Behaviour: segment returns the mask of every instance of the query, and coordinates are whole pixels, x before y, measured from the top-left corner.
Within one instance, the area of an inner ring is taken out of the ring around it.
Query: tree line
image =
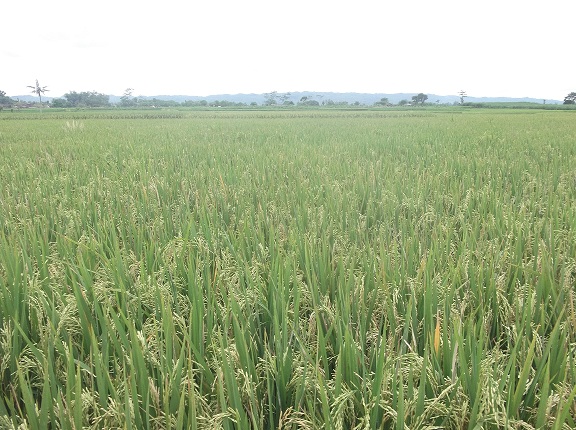
[[[238,107],[249,106],[246,103],[221,100],[210,101],[202,100],[187,100],[181,103],[171,100],[164,100],[155,98],[135,97],[133,94],[134,88],[127,88],[121,97],[118,106],[127,108],[146,107]],[[48,103],[51,108],[100,108],[113,106],[108,95],[94,91],[87,91],[81,92],[71,91],[58,98],[54,99]],[[274,91],[263,94],[264,100],[262,104],[266,106],[324,106],[333,107],[358,106],[362,104],[357,101],[351,104],[347,102],[335,102],[329,99],[322,101],[323,95],[312,97],[304,96],[295,104],[291,99],[291,93],[280,93]],[[424,105],[428,97],[425,93],[420,93],[412,97],[412,101],[402,100],[397,105]],[[42,106],[42,95],[49,90],[46,86],[41,86],[37,78],[34,86],[28,86],[39,99],[40,106]],[[11,106],[18,103],[7,96],[5,92],[0,91],[0,106]],[[377,107],[392,106],[388,98],[383,98],[372,105]],[[250,106],[258,106],[257,102],[251,102]]]
[[[128,108],[141,107],[175,107],[179,106],[190,107],[237,107],[248,106],[246,103],[217,100],[209,102],[205,100],[196,101],[188,100],[181,103],[176,101],[142,97],[133,97],[133,88],[127,88],[120,98],[119,106]],[[100,108],[113,106],[108,95],[94,91],[81,92],[71,91],[60,97],[48,102],[49,106],[56,108]],[[275,91],[263,94],[264,100],[262,105],[267,106],[348,106],[349,102],[335,102],[331,100],[322,100],[323,96],[319,95],[310,97],[304,96],[295,104],[291,99],[291,93],[280,93]],[[412,96],[411,101],[404,99],[399,102],[398,106],[415,105],[424,105],[428,99],[428,95],[422,93]],[[38,95],[40,106],[42,107],[42,95],[49,90],[46,86],[40,85],[37,78],[35,84],[26,87],[32,89],[32,93]],[[16,106],[18,102],[7,96],[5,92],[0,90],[0,108]],[[564,98],[563,105],[576,105],[576,92],[571,92]],[[394,106],[385,96],[372,105],[377,107]],[[458,93],[460,97],[460,105],[467,105],[464,100],[467,95],[463,90]],[[360,102],[354,102],[351,106],[359,106]],[[257,102],[252,102],[250,106],[257,106]]]

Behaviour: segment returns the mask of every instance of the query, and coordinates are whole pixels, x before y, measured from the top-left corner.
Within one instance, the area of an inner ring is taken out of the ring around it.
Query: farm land
[[[576,426],[576,111],[427,109],[391,110],[240,111],[222,110],[95,111],[26,113],[0,112],[0,428],[366,429],[477,428],[568,429]]]

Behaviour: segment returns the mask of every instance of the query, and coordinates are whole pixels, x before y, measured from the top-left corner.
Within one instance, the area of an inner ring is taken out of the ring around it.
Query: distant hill
[[[18,100],[24,102],[38,102],[38,96],[32,95],[17,95],[15,96],[10,96],[10,98],[14,100]],[[42,96],[42,101],[50,101],[55,98],[57,98],[58,97],[54,97]]]
[[[356,102],[365,105],[372,105],[383,98],[388,98],[390,103],[396,104],[402,100],[409,100],[418,93],[354,93],[318,92],[305,91],[301,92],[292,92],[287,100],[297,103],[304,97],[310,100],[316,100],[321,103],[330,100],[336,103],[345,102],[352,104]],[[193,101],[205,100],[211,102],[216,100],[250,104],[254,102],[260,105],[266,101],[264,94],[251,94],[220,94],[205,96],[175,95],[159,95],[151,96],[137,95],[138,98],[150,99],[169,100],[181,103],[188,100]],[[491,97],[474,97],[470,96],[465,98],[465,102],[484,103],[506,102],[511,103],[543,103],[543,99],[527,98]],[[458,95],[444,95],[428,94],[428,103],[451,104],[460,100]],[[10,98],[28,102],[38,101],[37,97],[33,95],[18,95]],[[110,95],[110,103],[120,103],[120,96]],[[561,100],[546,100],[546,104],[562,104]],[[43,100],[50,101],[55,97],[43,97]]]

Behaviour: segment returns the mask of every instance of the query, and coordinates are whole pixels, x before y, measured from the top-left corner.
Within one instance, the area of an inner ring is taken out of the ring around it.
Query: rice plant
[[[500,111],[442,112],[222,112],[176,112],[156,118],[154,112],[121,113],[75,112],[3,119],[0,131],[0,428],[376,429],[576,428],[576,123],[571,112]]]

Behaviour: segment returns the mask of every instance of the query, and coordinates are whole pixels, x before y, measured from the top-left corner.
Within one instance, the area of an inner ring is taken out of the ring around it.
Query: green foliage
[[[109,106],[109,96],[104,94],[93,91],[89,92],[77,92],[73,91],[68,93],[67,93],[62,96],[66,99],[66,103],[65,107],[105,107]],[[54,107],[55,100],[53,100],[52,104]],[[55,106],[60,107],[60,102]]]
[[[469,111],[447,112],[281,110],[232,112],[223,110],[117,111],[30,114],[2,120],[0,186],[0,428],[214,428],[237,429],[574,428],[576,387],[576,157],[573,141],[576,126],[570,112]]]
[[[277,100],[279,97],[277,91],[271,91],[273,92],[263,94],[264,98],[265,98],[264,105],[268,106],[272,106],[278,104]]]
[[[4,91],[0,90],[0,107],[4,106],[8,106],[9,107],[11,106],[16,102],[9,97],[8,97]]]
[[[576,92],[570,92],[565,98],[563,103],[566,104],[572,104],[570,105],[576,104]]]
[[[189,107],[206,107],[208,106],[208,102],[205,100],[196,101],[188,100],[187,100],[182,103],[182,106]]]
[[[382,97],[379,101],[374,103],[375,106],[387,106],[389,103],[389,99],[385,97],[383,99]]]
[[[428,98],[428,96],[427,95],[423,93],[420,93],[412,97],[412,103],[415,104],[421,104],[423,105]]]
[[[121,99],[120,106],[125,107],[132,107],[137,105],[138,104],[138,100],[137,98],[132,96],[134,89],[130,88],[127,88],[124,92],[122,96],[119,98]]]
[[[298,105],[305,106],[320,106],[320,103],[316,100],[312,100],[307,98],[304,100],[299,102]]]
[[[64,108],[68,107],[68,103],[66,99],[62,98],[53,98],[51,102],[51,107],[54,108]]]

